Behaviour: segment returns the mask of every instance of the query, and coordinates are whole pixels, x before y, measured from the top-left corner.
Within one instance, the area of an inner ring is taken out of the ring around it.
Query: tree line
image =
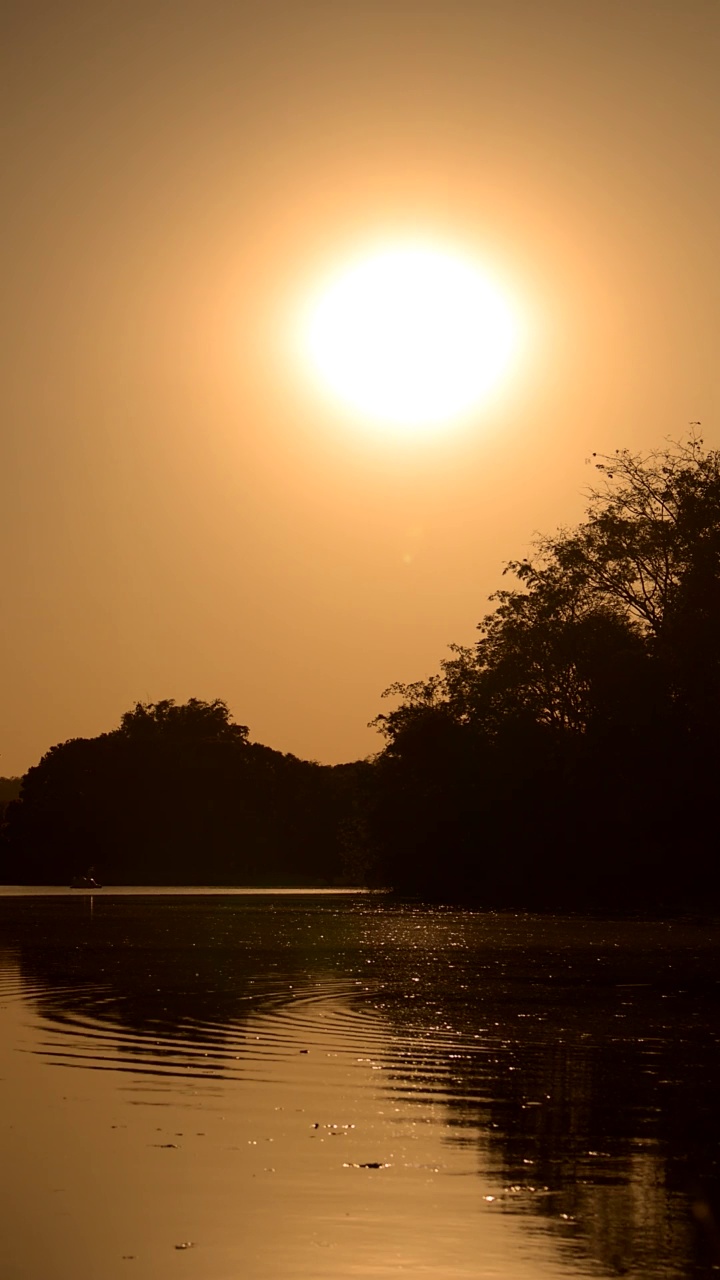
[[[254,744],[221,701],[137,704],[111,733],[54,747],[24,778],[20,798],[7,805],[0,843],[0,880],[65,880],[73,868],[94,863],[107,881],[145,883],[370,883],[425,897],[519,907],[633,907],[705,904],[720,898],[716,819],[720,713],[720,455],[696,436],[643,456],[626,450],[594,459],[599,478],[582,523],[539,540],[533,557],[510,562],[504,571],[512,583],[494,594],[474,645],[453,647],[434,676],[388,689],[393,705],[374,720],[386,743],[373,759],[330,768]]]
[[[7,806],[0,846],[0,879],[10,883],[66,883],[92,866],[100,882],[146,884],[343,884],[352,862],[345,855],[345,818],[350,818],[364,764],[327,767],[250,742],[247,727],[233,722],[225,702],[191,699],[181,706],[170,700],[135,704],[116,729],[92,739],[74,739],[54,747],[24,777],[20,799]]]

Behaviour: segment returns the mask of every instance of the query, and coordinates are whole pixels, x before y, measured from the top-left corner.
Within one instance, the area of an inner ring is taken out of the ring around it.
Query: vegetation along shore
[[[388,689],[389,707],[375,718],[385,747],[372,759],[329,767],[251,742],[247,727],[234,723],[224,701],[137,703],[111,732],[54,746],[21,780],[4,779],[0,793],[0,880],[7,883],[65,883],[92,864],[103,883],[314,884],[371,884],[437,900],[555,909],[716,908],[720,903],[720,872],[716,810],[720,725],[720,455],[696,437],[643,456],[624,451],[595,459],[599,480],[581,524],[538,540],[534,556],[507,564],[508,585],[495,593],[472,646],[453,646],[435,675]]]

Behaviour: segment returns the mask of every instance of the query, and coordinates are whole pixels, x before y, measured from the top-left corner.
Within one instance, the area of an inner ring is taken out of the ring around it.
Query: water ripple
[[[177,1002],[164,1013],[161,997],[153,1014],[140,1027],[118,992],[91,985],[48,989],[17,984],[14,995],[38,999],[41,1011],[37,1021],[39,1038],[33,1050],[54,1065],[134,1072],[154,1076],[236,1079],[262,1064],[279,1063],[302,1054],[321,1054],[342,1059],[366,1070],[401,1073],[408,1091],[430,1095],[438,1089],[438,1076],[447,1081],[455,1064],[492,1052],[508,1052],[495,1036],[463,1036],[441,1025],[405,1030],[389,1023],[374,986],[355,981],[330,978],[288,988],[285,982],[243,999],[241,1015],[226,1019],[177,1016]]]

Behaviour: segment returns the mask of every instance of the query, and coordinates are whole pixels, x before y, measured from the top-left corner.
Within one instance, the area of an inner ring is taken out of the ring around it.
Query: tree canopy
[[[703,793],[710,786],[717,763],[720,710],[720,455],[695,437],[644,456],[625,451],[595,458],[601,484],[590,492],[586,517],[577,527],[538,539],[535,556],[510,562],[505,569],[516,585],[496,591],[473,646],[452,646],[438,673],[412,684],[395,684],[386,692],[397,704],[374,721],[386,738],[378,827],[395,882],[409,882],[420,849],[425,881],[441,883],[429,863],[432,841],[451,843],[442,859],[443,877],[454,859],[462,864],[462,883],[491,881],[481,850],[515,849],[530,898],[578,880],[573,858],[589,848],[608,867],[621,849],[637,863],[633,894],[649,890],[651,850],[666,893],[670,893],[670,850],[689,842],[710,876]],[[600,867],[585,878],[597,896]],[[434,781],[434,793],[418,783],[418,771]],[[539,862],[528,868],[528,848],[537,849]]]
[[[171,700],[135,704],[116,729],[93,739],[74,739],[54,747],[25,775],[20,799],[8,805],[0,847],[0,879],[31,883],[65,883],[92,864],[105,883],[317,884],[342,882],[348,873],[346,828],[354,821],[354,773],[363,766],[324,767],[249,741],[247,726],[234,724],[225,702],[193,699],[181,705]]]
[[[248,727],[233,723],[227,704],[218,698],[209,703],[192,697],[187,703],[178,705],[174,700],[168,699],[154,703],[136,703],[133,709],[123,714],[117,733],[129,740],[140,741],[158,741],[196,743],[221,742],[246,743],[248,739]]]

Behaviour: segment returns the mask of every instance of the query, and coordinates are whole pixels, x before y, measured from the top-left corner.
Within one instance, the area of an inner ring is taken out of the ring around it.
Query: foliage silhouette
[[[30,883],[64,881],[93,864],[105,882],[250,884],[366,882],[425,897],[544,908],[664,908],[720,902],[720,865],[711,811],[720,757],[720,456],[696,437],[644,456],[624,450],[596,460],[601,486],[590,493],[585,521],[537,541],[535,557],[507,564],[516,586],[498,590],[473,646],[452,646],[438,673],[416,683],[391,685],[395,706],[374,720],[387,742],[375,760],[327,768],[250,742],[247,727],[233,723],[224,701],[137,703],[111,733],[57,745],[24,777],[21,798],[6,804],[0,842],[0,878]]]
[[[52,748],[25,777],[20,800],[9,806],[4,830],[2,878],[13,883],[64,883],[92,863],[104,883],[312,884],[335,883],[344,879],[342,824],[351,811],[347,777],[362,766],[325,767],[249,742],[247,727],[232,723],[226,703],[192,700],[180,706],[169,700],[136,706],[124,715],[118,728],[95,739],[76,739]]]
[[[384,878],[396,888],[442,897],[465,896],[514,905],[656,905],[700,901],[720,895],[720,871],[707,808],[717,777],[720,712],[720,456],[697,437],[643,457],[624,450],[596,462],[603,486],[591,492],[586,520],[577,527],[538,540],[536,557],[507,564],[519,586],[495,593],[496,608],[479,623],[480,638],[472,647],[453,646],[439,673],[413,684],[395,684],[386,692],[399,703],[374,721],[388,742],[377,764],[378,786],[370,820]],[[682,878],[677,871],[678,854],[683,856]]]

